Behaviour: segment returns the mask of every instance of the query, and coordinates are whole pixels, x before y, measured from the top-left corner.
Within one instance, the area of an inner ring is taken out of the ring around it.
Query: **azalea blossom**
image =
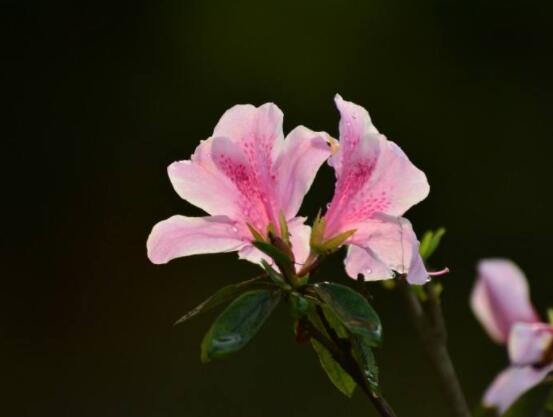
[[[410,283],[423,284],[429,279],[419,252],[419,243],[409,221],[401,216],[411,207],[426,198],[429,192],[429,185],[425,174],[415,166],[395,143],[390,141],[375,128],[368,113],[363,107],[344,100],[337,94],[335,101],[341,116],[339,127],[339,146],[328,162],[335,169],[336,179],[335,193],[324,216],[324,240],[329,240],[346,232],[348,249],[345,264],[347,274],[354,279],[361,273],[365,280],[380,280],[394,277],[395,273],[406,274]]]
[[[483,402],[486,406],[495,408],[503,414],[522,394],[542,381],[553,369],[552,357],[553,341],[553,326],[541,321],[530,300],[528,285],[523,272],[511,261],[504,259],[487,259],[480,262],[478,266],[478,277],[471,296],[471,306],[475,314],[493,340],[502,344],[507,344],[511,365],[496,377],[484,395]]]
[[[173,216],[156,224],[150,234],[147,243],[148,258],[154,263],[162,264],[178,257],[200,254],[237,251],[240,258],[258,263],[267,257],[252,245],[253,238],[250,226],[266,237],[270,226],[280,234],[280,219],[286,219],[296,263],[303,263],[308,256],[310,227],[304,224],[305,218],[296,216],[305,195],[310,187],[319,168],[330,154],[326,133],[313,132],[302,125],[291,131],[285,139],[282,131],[283,114],[275,104],[268,103],[258,107],[247,105],[236,105],[225,112],[216,126],[211,137],[201,142],[190,159],[172,163],[168,168],[169,178],[175,190],[183,199],[207,212],[209,216],[199,217]]]

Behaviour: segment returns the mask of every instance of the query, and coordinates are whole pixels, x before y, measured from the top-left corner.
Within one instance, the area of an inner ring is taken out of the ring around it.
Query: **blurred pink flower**
[[[507,343],[511,365],[497,376],[484,395],[484,405],[497,408],[500,413],[505,412],[516,400],[522,394],[542,381],[553,369],[550,356],[553,345],[553,327],[546,323],[542,323],[531,303],[527,281],[522,271],[511,261],[504,259],[487,259],[480,262],[478,266],[478,277],[471,296],[471,306],[475,314],[493,340],[502,344]]]
[[[265,235],[270,224],[279,230],[279,217],[281,213],[287,221],[296,262],[303,263],[309,253],[310,226],[304,225],[305,218],[296,216],[305,195],[310,187],[319,168],[330,154],[326,133],[314,132],[302,126],[294,128],[284,140],[282,128],[283,114],[275,104],[268,103],[258,107],[247,105],[237,105],[226,111],[215,128],[212,136],[201,142],[190,159],[172,163],[168,168],[169,178],[180,197],[207,212],[210,216],[200,217],[173,216],[156,224],[150,234],[147,243],[148,258],[154,263],[163,264],[175,258],[198,254],[238,251],[240,258],[257,263],[266,257],[252,245],[253,238],[247,226],[249,224]]]
[[[410,283],[423,284],[428,280],[428,275],[419,254],[419,243],[409,221],[401,216],[411,207],[426,198],[429,192],[429,186],[425,174],[412,164],[400,148],[394,143],[388,140],[375,128],[367,111],[362,107],[344,100],[337,94],[335,101],[341,116],[339,127],[340,137],[339,147],[334,155],[329,159],[329,163],[335,170],[337,180],[333,198],[324,217],[325,225],[324,239],[330,239],[344,232],[355,230],[355,233],[345,242],[349,246],[345,261],[346,273],[354,279],[361,273],[365,280],[377,280],[393,278],[396,272],[408,274],[407,278]]]

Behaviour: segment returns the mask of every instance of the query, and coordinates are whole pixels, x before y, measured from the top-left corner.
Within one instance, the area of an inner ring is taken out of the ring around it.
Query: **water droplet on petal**
[[[372,273],[372,269],[368,268],[366,270],[365,268],[364,274],[366,275],[370,275]]]

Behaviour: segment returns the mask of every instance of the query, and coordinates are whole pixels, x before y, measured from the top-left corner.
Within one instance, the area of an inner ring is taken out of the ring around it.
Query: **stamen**
[[[446,267],[441,270],[432,272],[428,272],[428,275],[431,276],[439,276],[444,275],[450,272],[449,268],[447,267]]]

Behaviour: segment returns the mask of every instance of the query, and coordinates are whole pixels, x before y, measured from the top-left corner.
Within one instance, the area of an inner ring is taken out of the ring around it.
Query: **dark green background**
[[[255,266],[237,260],[234,254],[187,258],[159,267],[148,263],[144,244],[152,224],[175,213],[198,215],[202,212],[177,198],[164,172],[170,161],[188,158],[200,139],[206,138],[225,109],[237,103],[274,101],[284,110],[286,132],[299,123],[337,135],[338,116],[332,101],[335,92],[368,108],[378,128],[397,142],[429,177],[432,189],[429,198],[407,214],[419,232],[445,224],[448,234],[435,259],[436,266],[448,265],[454,271],[445,278],[444,308],[449,323],[451,352],[470,403],[475,405],[492,377],[506,364],[505,350],[490,343],[467,306],[478,258],[503,255],[517,260],[530,277],[534,300],[542,313],[551,301],[551,187],[552,17],[549,1],[468,0],[462,1],[174,1],[64,5],[53,2],[5,2],[3,67],[14,71],[4,78],[7,107],[4,141],[8,147],[4,174],[3,275],[6,314],[2,314],[2,407],[6,416],[107,417],[257,416],[375,416],[362,394],[346,400],[327,380],[309,348],[295,344],[287,311],[279,308],[252,345],[231,359],[201,366],[198,345],[213,315],[173,328],[173,321],[220,286],[257,274]],[[385,327],[385,347],[378,353],[384,391],[401,416],[447,416],[448,410],[411,329],[399,297],[375,284],[374,297]],[[326,166],[301,211],[311,216],[331,198],[333,182],[332,171]],[[339,258],[326,269],[327,278],[346,281]]]

